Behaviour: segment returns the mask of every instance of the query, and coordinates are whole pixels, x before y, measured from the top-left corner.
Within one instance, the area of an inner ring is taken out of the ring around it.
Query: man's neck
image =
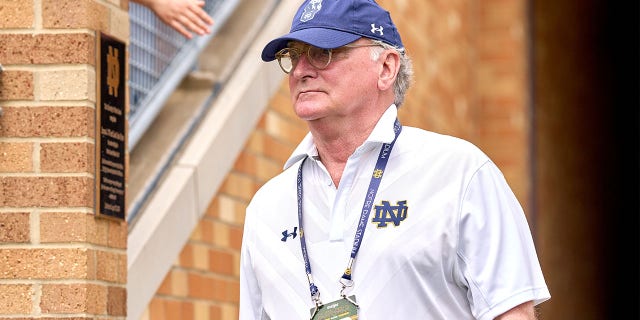
[[[359,147],[364,143],[371,133],[379,119],[368,123],[362,123],[343,126],[333,125],[331,130],[322,130],[322,127],[310,124],[310,129],[314,138],[314,143],[318,151],[320,160],[327,169],[336,187],[338,186],[345,166],[349,158],[355,151]]]

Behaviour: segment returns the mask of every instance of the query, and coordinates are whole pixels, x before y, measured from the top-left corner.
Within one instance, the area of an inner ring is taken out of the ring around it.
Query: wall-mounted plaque
[[[126,120],[125,78],[126,68],[126,47],[125,43],[103,33],[98,33],[97,40],[97,61],[96,65],[97,75],[96,130],[96,191],[95,195],[96,201],[96,215],[125,220],[126,211],[125,204],[127,167],[126,156],[127,129]]]

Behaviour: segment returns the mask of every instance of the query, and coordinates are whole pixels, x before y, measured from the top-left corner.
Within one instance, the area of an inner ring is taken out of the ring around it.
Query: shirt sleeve
[[[254,320],[263,319],[262,310],[261,293],[256,276],[253,270],[251,256],[248,247],[250,244],[249,236],[244,236],[242,242],[240,264],[240,288],[239,311],[239,320]],[[247,231],[247,224],[245,224],[245,235],[252,234]]]
[[[468,286],[468,297],[472,312],[477,319],[489,320],[526,301],[532,301],[536,304],[551,298],[544,280],[529,226],[523,210],[502,174],[492,161],[487,161],[473,174],[463,195],[459,220],[459,244],[458,251],[459,275]]]

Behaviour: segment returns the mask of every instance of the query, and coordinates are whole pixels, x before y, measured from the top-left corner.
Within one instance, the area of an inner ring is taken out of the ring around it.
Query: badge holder
[[[354,320],[358,319],[358,311],[359,307],[356,301],[355,295],[347,296],[344,292],[347,287],[351,287],[353,285],[353,281],[342,278],[340,281],[342,285],[342,288],[340,294],[343,298],[327,304],[322,304],[318,299],[316,302],[316,307],[311,308],[311,320]],[[348,270],[350,274],[350,268]]]
[[[326,304],[320,304],[310,310],[311,314],[311,320],[354,320],[358,319],[358,310],[359,306],[356,304],[354,295],[350,296],[343,296],[343,298]]]

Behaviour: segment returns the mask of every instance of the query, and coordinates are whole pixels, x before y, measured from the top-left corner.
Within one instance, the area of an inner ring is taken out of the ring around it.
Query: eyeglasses
[[[374,43],[358,45],[347,45],[333,49],[324,49],[313,46],[306,45],[301,47],[289,47],[282,49],[275,54],[275,56],[281,68],[285,73],[289,74],[297,65],[301,56],[306,52],[308,62],[314,67],[318,69],[326,69],[331,62],[334,53],[348,49],[354,48],[378,46],[382,47],[380,44]]]

